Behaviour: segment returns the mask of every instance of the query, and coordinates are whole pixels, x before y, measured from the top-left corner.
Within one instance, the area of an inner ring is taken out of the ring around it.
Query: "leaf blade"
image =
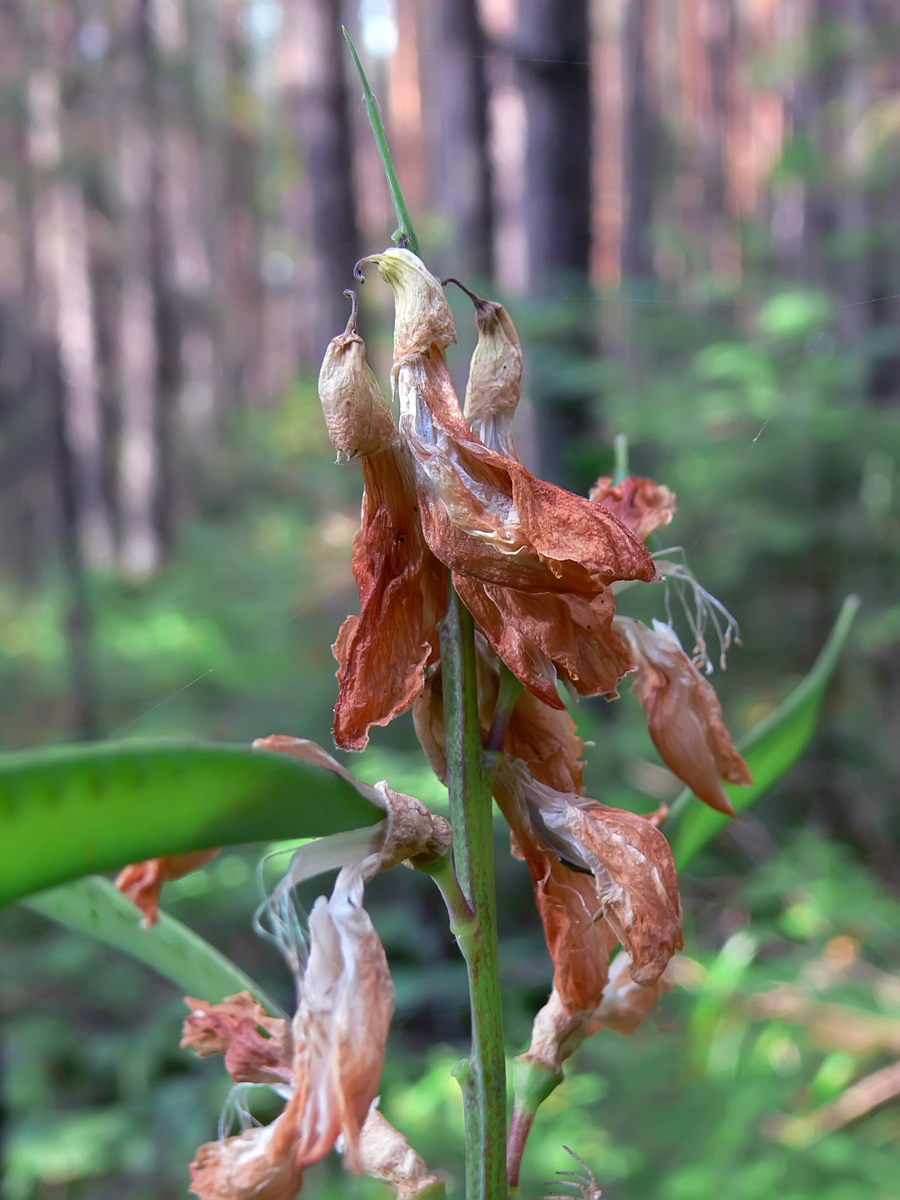
[[[198,934],[167,914],[161,912],[159,923],[149,928],[142,927],[142,913],[106,879],[95,875],[38,894],[22,902],[24,907],[51,919],[70,929],[99,939],[137,959],[167,978],[183,991],[211,1003],[217,1003],[236,992],[247,990],[274,1015],[285,1016],[277,1004],[255,981]]]
[[[221,845],[302,837],[317,837],[375,824],[385,813],[337,774],[291,756],[244,746],[171,742],[141,743],[111,742],[0,755],[0,905],[81,876],[114,869],[146,858]]]
[[[860,603],[859,597],[850,594],[845,600],[827,641],[808,674],[772,715],[757,726],[744,738],[739,747],[747,760],[754,778],[753,786],[743,787],[724,784],[737,813],[743,812],[764,795],[799,759],[811,740],[816,727],[819,710],[856,616]],[[677,868],[681,872],[709,840],[730,823],[730,818],[709,809],[686,788],[674,802],[669,820],[677,822],[673,835],[669,835]]]

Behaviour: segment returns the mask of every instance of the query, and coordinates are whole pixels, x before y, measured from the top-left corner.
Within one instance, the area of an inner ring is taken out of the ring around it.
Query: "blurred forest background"
[[[356,602],[349,556],[362,484],[356,467],[335,468],[314,388],[326,341],[344,327],[353,262],[388,245],[393,213],[339,29],[346,21],[370,71],[428,263],[507,303],[523,337],[529,374],[518,439],[528,465],[581,492],[612,465],[612,437],[628,435],[632,469],[672,486],[680,500],[672,536],[703,583],[739,617],[744,642],[714,681],[736,735],[768,715],[810,666],[846,593],[859,592],[864,604],[813,751],[770,798],[726,832],[684,880],[688,947],[680,987],[632,1040],[606,1033],[587,1042],[541,1114],[526,1161],[525,1196],[569,1164],[563,1142],[592,1164],[608,1200],[896,1200],[900,1116],[900,855],[895,797],[900,779],[900,322],[900,18],[889,0],[139,0],[0,0],[0,740],[5,749],[94,737],[200,736],[239,742],[276,731],[313,737],[327,746],[336,685],[329,643]],[[16,908],[0,913],[5,1195],[9,1200],[165,1200],[186,1195],[187,1161],[213,1131],[228,1088],[220,1062],[198,1063],[178,1049],[181,997],[142,967]],[[383,1091],[383,1108],[461,1194],[461,1104],[449,1071],[466,1039],[464,975],[430,881],[398,870],[371,886],[372,910],[394,967],[399,1006]],[[250,933],[257,849],[232,853],[170,887],[163,902],[289,1003],[283,964]],[[582,702],[576,713],[589,748],[589,794],[643,812],[675,794],[628,691],[618,703]],[[526,874],[498,829],[500,912],[508,1045],[521,1050],[551,981]],[[355,772],[444,804],[405,720],[377,733]],[[390,358],[390,296],[376,279],[361,289],[371,356],[385,380]],[[308,1174],[309,1197],[383,1197],[381,1185],[348,1177],[330,1160]],[[454,367],[464,374],[474,326],[463,297]],[[654,592],[639,615],[665,615]]]

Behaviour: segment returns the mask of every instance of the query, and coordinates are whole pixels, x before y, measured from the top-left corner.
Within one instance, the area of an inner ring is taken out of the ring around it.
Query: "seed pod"
[[[365,342],[358,333],[357,324],[358,305],[355,293],[346,291],[352,302],[352,311],[344,333],[333,339],[327,349],[319,375],[318,390],[330,438],[340,456],[353,457],[375,454],[385,449],[397,440],[399,433],[388,401],[382,392],[367,362]]]
[[[454,278],[444,281],[456,283],[472,300],[475,307],[479,340],[471,361],[465,400],[464,413],[471,429],[485,444],[509,457],[517,457],[512,437],[511,422],[521,396],[522,386],[522,349],[513,323],[503,305],[479,297]]]

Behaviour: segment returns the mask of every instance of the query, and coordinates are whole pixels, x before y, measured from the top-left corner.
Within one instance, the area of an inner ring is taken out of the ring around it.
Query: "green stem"
[[[469,973],[472,1032],[472,1054],[457,1072],[463,1092],[466,1118],[466,1156],[467,1200],[500,1200],[507,1195],[505,1156],[506,1126],[506,1087],[497,935],[492,818],[491,780],[482,744],[478,708],[474,622],[450,584],[447,616],[441,629],[441,643],[450,817],[454,832],[453,849],[454,861],[462,893],[478,925],[459,941]]]
[[[342,25],[343,33],[361,81],[368,116],[381,160],[397,217],[399,226],[392,239],[403,244],[416,254],[420,254],[419,244],[393,163],[377,102],[351,37],[346,27]]]

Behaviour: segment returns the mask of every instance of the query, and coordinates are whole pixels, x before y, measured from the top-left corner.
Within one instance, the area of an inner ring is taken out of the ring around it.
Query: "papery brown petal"
[[[115,886],[144,913],[144,926],[149,927],[158,923],[161,891],[165,882],[179,878],[212,861],[220,852],[220,848],[213,848],[160,857],[129,865],[123,868],[116,877]]]
[[[438,779],[442,782],[446,782],[446,737],[444,720],[441,671],[438,671],[427,679],[424,688],[414,702],[412,710],[415,731],[419,741]]]
[[[302,1168],[295,1163],[291,1143],[285,1138],[275,1150],[286,1117],[285,1112],[270,1125],[251,1129],[241,1135],[201,1145],[191,1166],[192,1179],[191,1192],[205,1200],[294,1200],[302,1186]]]
[[[601,591],[606,583],[619,579],[657,580],[658,574],[646,547],[605,508],[535,477],[517,460],[495,453],[473,436],[465,422],[444,357],[436,348],[428,355],[400,365],[396,373],[401,412],[401,431],[413,455],[425,537],[437,557],[452,569],[485,582],[528,591],[572,592],[589,597]]]
[[[358,1174],[362,1169],[359,1142],[360,1132],[380,1083],[386,1042],[395,996],[383,947],[361,903],[363,884],[359,867],[342,870],[329,901],[320,896],[310,915],[310,952],[302,983],[302,998],[292,1025],[295,1052],[293,1066],[297,1087],[285,1110],[272,1149],[278,1157],[288,1142],[294,1145],[294,1162],[301,1169],[320,1160],[343,1134],[345,1164]]]
[[[610,589],[588,600],[576,595],[522,592],[483,584],[462,574],[454,574],[454,586],[493,648],[524,685],[545,704],[558,709],[565,707],[557,692],[557,678],[569,681],[578,693],[585,696],[602,695],[615,699],[618,681],[635,667],[627,646],[612,627],[616,599]]]
[[[609,476],[600,477],[589,493],[590,499],[608,509],[643,542],[657,529],[671,523],[676,507],[676,496],[669,488],[650,479],[630,475],[619,484],[614,484]]]
[[[495,778],[494,797],[511,827],[516,844],[529,869],[534,887],[536,903],[544,925],[546,939],[554,966],[554,985],[567,1012],[593,1010],[600,1001],[607,978],[610,955],[617,942],[616,936],[604,918],[593,877],[571,869],[542,843],[532,824],[513,775],[501,769]]]
[[[513,323],[504,307],[500,304],[472,296],[475,307],[479,339],[470,364],[464,408],[464,415],[474,435],[492,449],[511,458],[518,458],[512,433],[512,419],[521,397],[522,385],[522,349]]]
[[[424,1160],[409,1144],[406,1138],[387,1121],[374,1105],[370,1110],[363,1127],[361,1138],[361,1155],[363,1171],[367,1175],[387,1184],[395,1190],[398,1200],[420,1200],[444,1191],[444,1181],[430,1172]]]
[[[410,357],[430,353],[433,344],[440,350],[457,341],[453,315],[440,283],[427,269],[421,259],[406,248],[389,248],[385,252],[365,258],[359,263],[372,262],[393,291],[395,301],[394,356],[395,364]]]
[[[677,875],[668,842],[661,832],[638,814],[588,801],[568,804],[563,820],[570,834],[596,858],[595,879],[604,914],[631,958],[630,971],[635,982],[645,985],[653,983],[663,971],[675,950],[683,948]]]
[[[327,348],[318,379],[318,391],[330,439],[336,450],[351,457],[369,455],[383,450],[399,439],[399,432],[388,401],[382,392],[367,362],[365,341],[359,336],[356,325],[356,301],[353,297],[353,309],[345,332],[332,340]]]
[[[504,748],[508,754],[525,762],[535,779],[563,792],[581,792],[583,788],[583,761],[584,741],[578,736],[576,725],[568,709],[551,709],[528,690],[520,695],[510,718]]]
[[[293,1083],[291,1034],[288,1022],[268,1015],[263,1007],[245,990],[218,1004],[208,1004],[192,997],[185,997],[191,1012],[184,1022],[181,1047],[191,1049],[202,1059],[217,1053],[225,1054],[225,1067],[235,1082],[273,1083]]]
[[[604,1029],[610,1029],[625,1035],[633,1034],[654,1008],[663,994],[672,990],[673,985],[663,973],[650,985],[644,986],[635,982],[630,973],[630,956],[623,950],[612,962],[609,979],[600,1004],[591,1016],[586,1033],[590,1035]]]
[[[721,708],[711,684],[699,673],[683,650],[670,627],[655,621],[653,630],[628,618],[616,618],[616,627],[627,640],[638,664],[634,682],[635,693],[647,711],[650,734],[666,765],[702,800],[715,810],[734,817],[735,811],[722,785],[722,778],[735,784],[750,785],[753,781],[748,766],[733,744],[723,721]]]
[[[353,565],[361,600],[361,617],[349,617],[342,627],[333,649],[338,665],[339,694],[334,717],[334,742],[344,749],[363,750],[372,725],[384,725],[409,708],[424,686],[426,668],[438,655],[437,623],[446,609],[446,573],[424,541],[419,519],[411,463],[404,449],[398,445],[363,460],[365,487],[361,528],[354,542]]]

